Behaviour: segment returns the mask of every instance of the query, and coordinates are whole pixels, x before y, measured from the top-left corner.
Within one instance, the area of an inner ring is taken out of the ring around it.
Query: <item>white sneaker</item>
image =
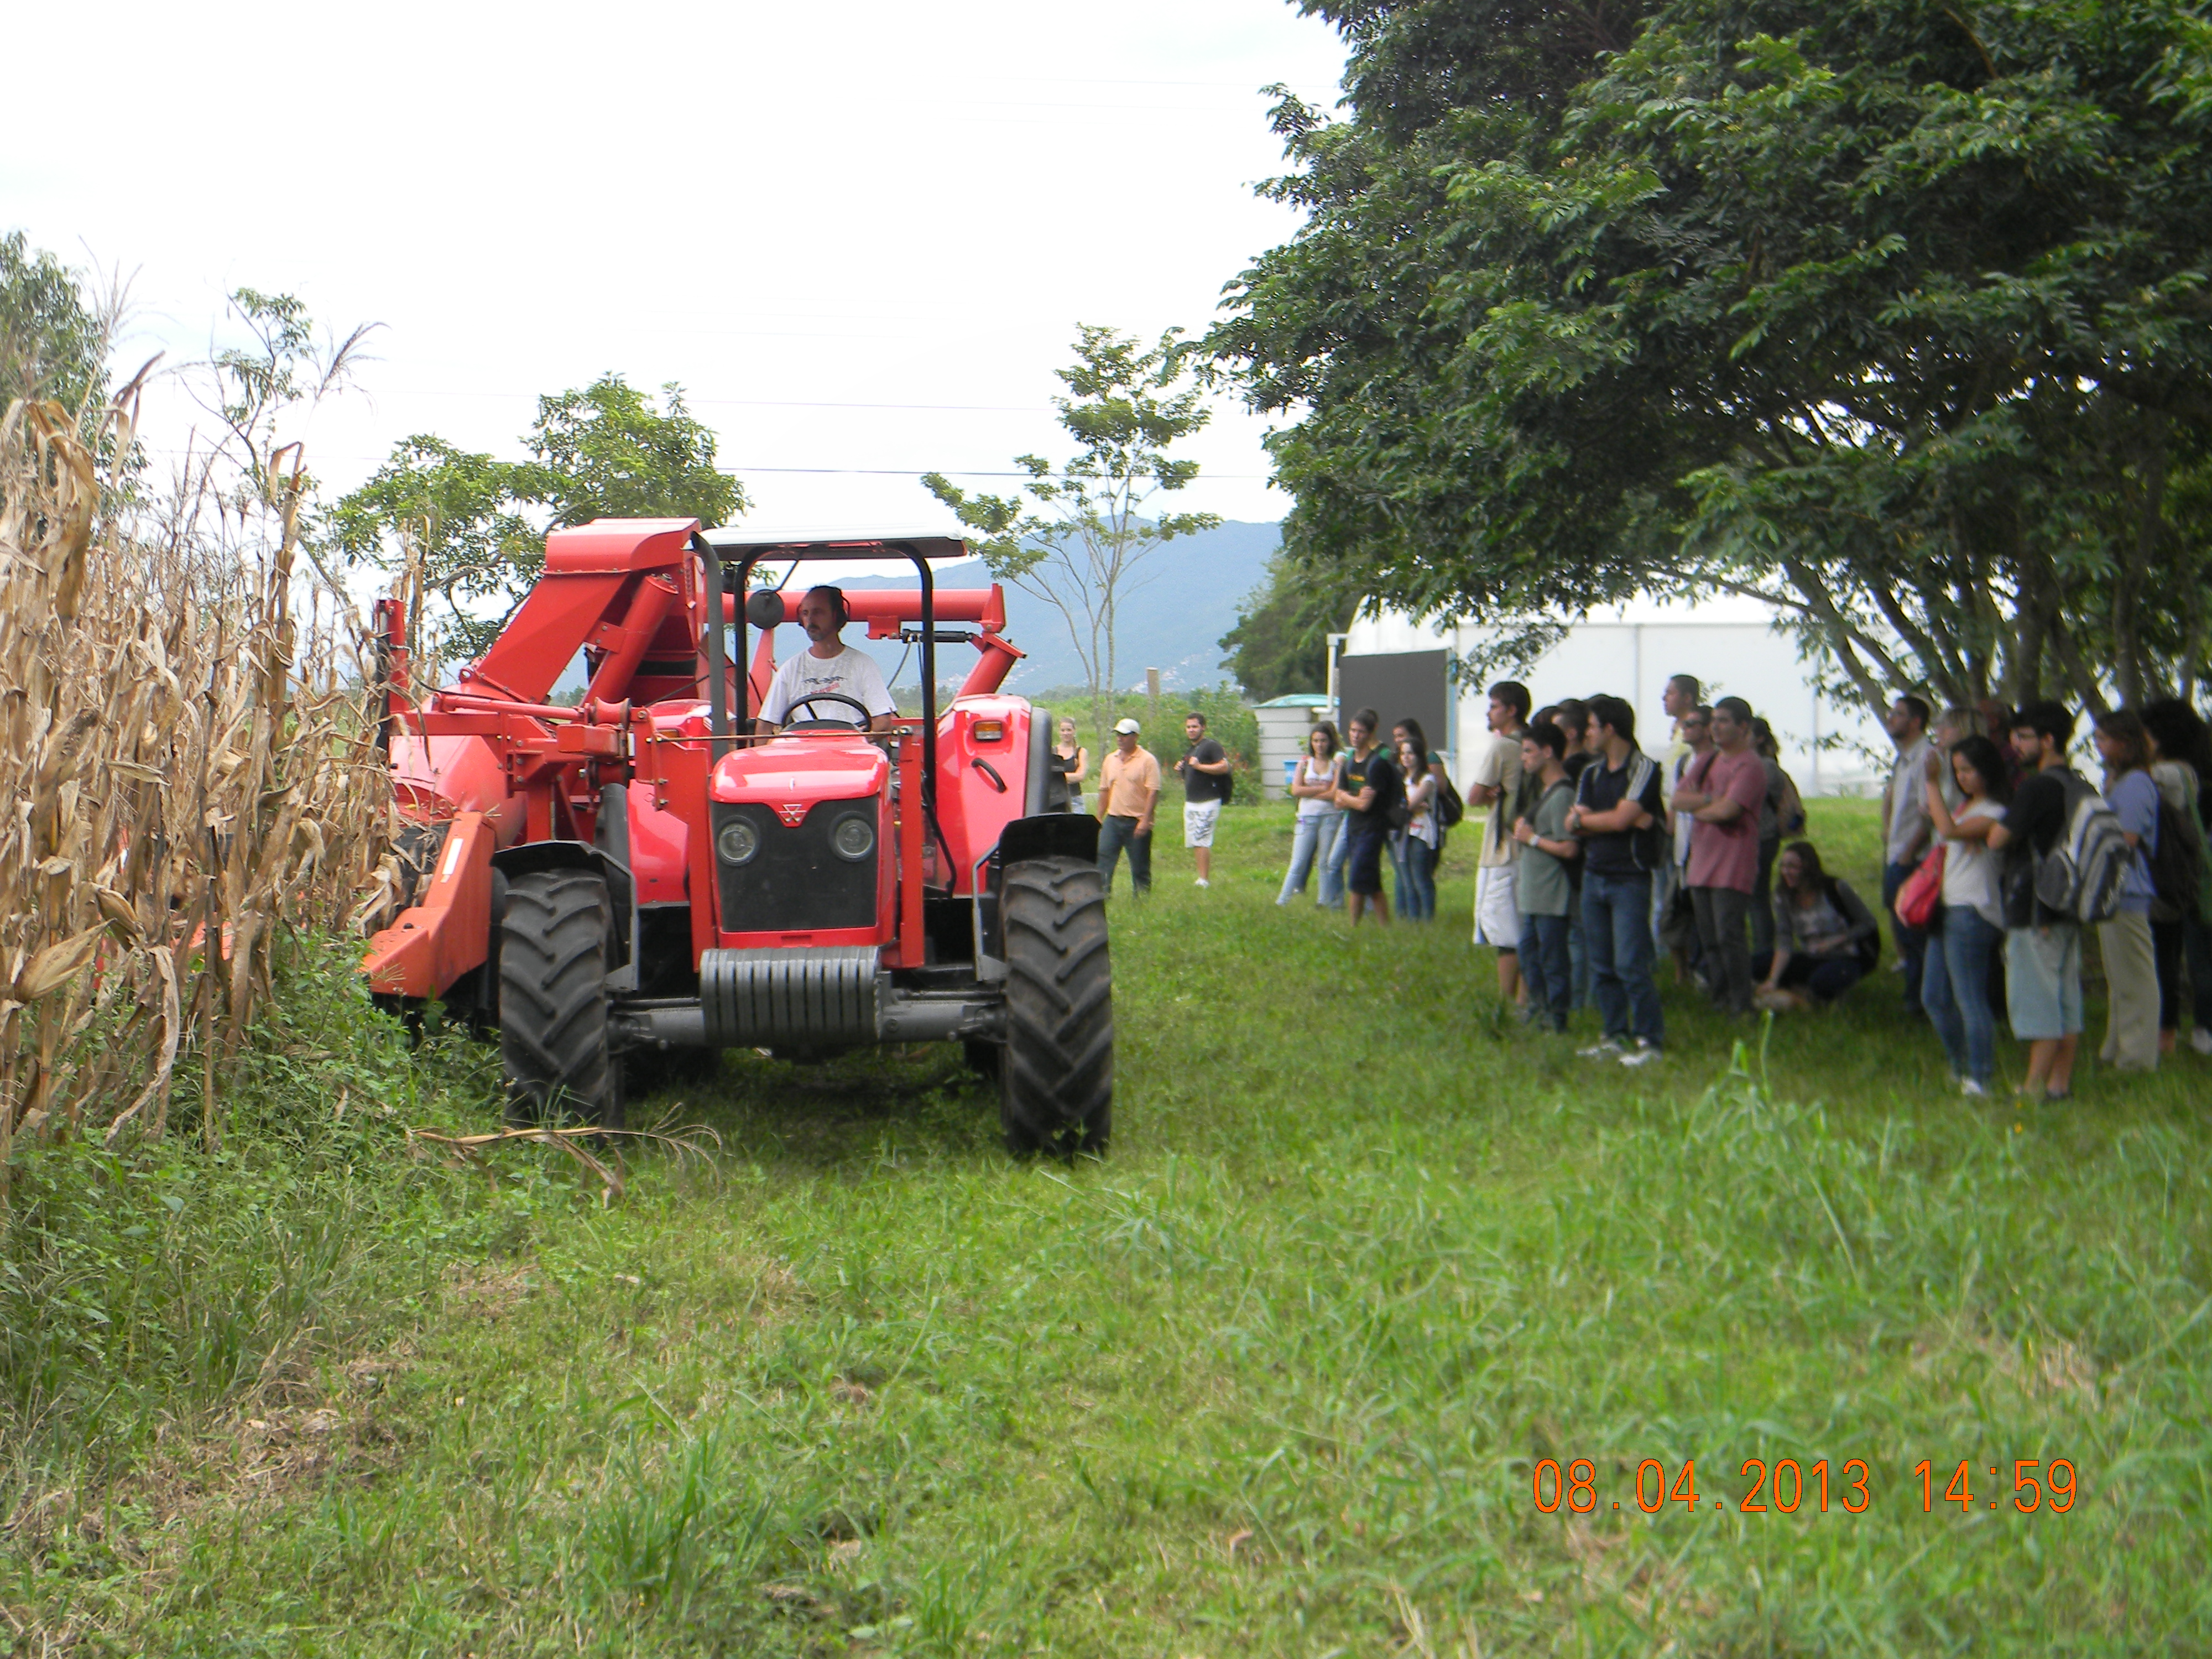
[[[1971,1079],[1965,1079],[1960,1081],[1961,1092],[1964,1097],[1975,1098],[1986,1097],[1990,1092],[1984,1085]]]
[[[1199,888],[1204,889],[1210,887],[1210,881],[1206,878],[1201,877],[1195,878],[1194,885]]]
[[[1624,1054],[1622,1045],[1607,1036],[1593,1045],[1577,1050],[1579,1057],[1601,1060],[1619,1057]]]
[[[1638,1039],[1633,1050],[1620,1055],[1620,1063],[1627,1066],[1639,1066],[1659,1060],[1662,1056],[1662,1051],[1645,1040]]]
[[[2193,1030],[2189,1037],[2190,1047],[2200,1054],[2212,1056],[2212,1030],[2200,1025]]]

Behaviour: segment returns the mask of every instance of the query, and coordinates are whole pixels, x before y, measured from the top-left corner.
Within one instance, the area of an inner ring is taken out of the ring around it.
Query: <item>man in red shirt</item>
[[[1686,877],[1715,1002],[1729,1013],[1748,1014],[1752,1010],[1753,973],[1746,926],[1757,875],[1760,811],[1768,787],[1764,764],[1753,749],[1753,710],[1743,699],[1730,696],[1714,704],[1710,731],[1717,747],[1686,768],[1673,799],[1675,811],[1687,813],[1692,821]]]

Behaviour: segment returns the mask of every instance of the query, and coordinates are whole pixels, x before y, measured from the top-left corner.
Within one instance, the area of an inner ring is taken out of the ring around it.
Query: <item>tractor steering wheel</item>
[[[841,693],[824,690],[794,699],[787,710],[787,714],[818,701],[825,701],[848,705],[861,717],[856,723],[812,719],[801,722],[790,722],[787,729],[809,729],[823,726],[853,726],[863,731],[867,730],[872,716],[866,706],[857,699]]]

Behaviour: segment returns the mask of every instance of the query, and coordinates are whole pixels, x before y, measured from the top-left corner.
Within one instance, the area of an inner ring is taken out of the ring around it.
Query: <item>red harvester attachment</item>
[[[500,1031],[512,1118],[620,1123],[625,1060],[683,1050],[755,1046],[802,1058],[873,1042],[954,1040],[1000,1083],[1002,1127],[1014,1152],[1103,1148],[1111,1124],[1110,971],[1094,819],[1068,812],[1047,713],[998,690],[1014,661],[1000,587],[938,591],[929,561],[965,556],[964,542],[936,536],[774,543],[679,520],[600,520],[549,536],[544,574],[489,651],[417,705],[409,695],[405,620],[396,600],[378,611],[392,692],[383,734],[410,830],[400,850],[412,878],[408,909],[372,940],[363,969],[379,1001],[401,1012],[430,1000]],[[774,675],[773,629],[795,618],[798,592],[750,586],[760,562],[911,560],[919,586],[850,593],[850,620],[920,649],[922,714],[867,725],[851,701],[825,692],[779,732],[752,721]],[[936,708],[938,646],[969,643],[980,655],[948,708]],[[573,708],[547,700],[580,650],[590,684]],[[748,670],[738,672],[749,627],[761,635]]]

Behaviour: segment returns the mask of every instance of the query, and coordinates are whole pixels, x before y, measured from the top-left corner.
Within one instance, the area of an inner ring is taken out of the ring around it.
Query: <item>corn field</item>
[[[303,483],[297,447],[275,453],[247,484],[272,532],[250,546],[225,544],[119,511],[133,433],[135,386],[91,422],[53,403],[15,401],[0,427],[0,740],[15,789],[0,836],[0,1203],[16,1137],[161,1135],[189,1125],[212,1146],[221,1140],[225,1073],[271,988],[271,953],[289,930],[357,927],[390,906],[390,788],[364,702],[357,628],[339,595],[312,603],[304,631],[294,611]]]

